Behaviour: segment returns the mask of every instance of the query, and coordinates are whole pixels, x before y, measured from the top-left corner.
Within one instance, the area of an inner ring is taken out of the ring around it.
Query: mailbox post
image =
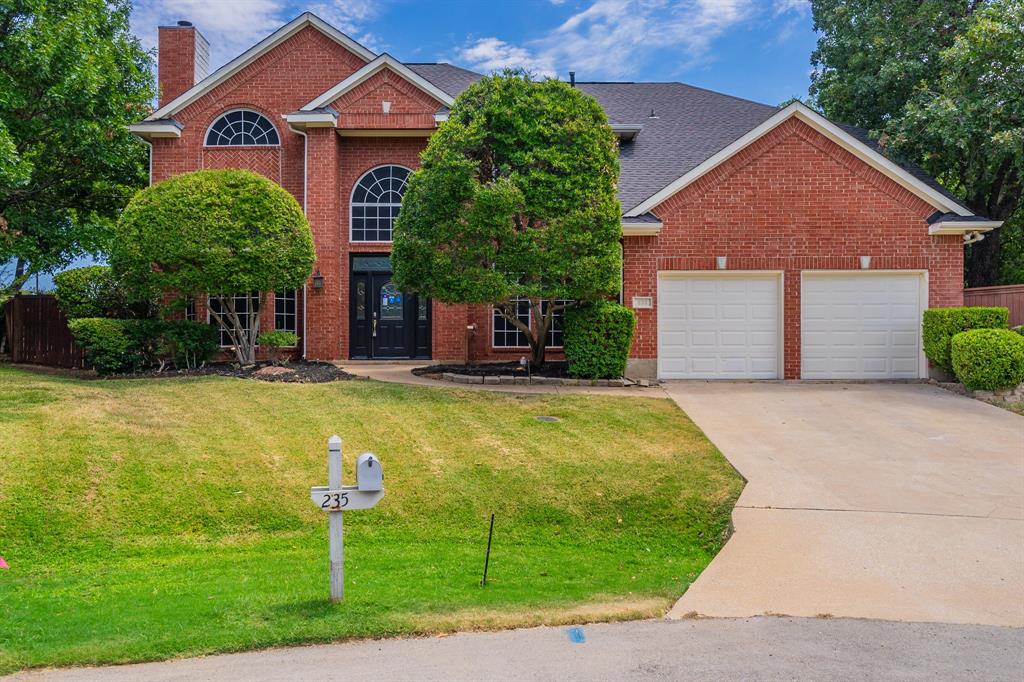
[[[328,513],[330,572],[330,594],[332,602],[340,601],[344,595],[343,511],[369,509],[376,505],[384,496],[382,468],[378,459],[371,453],[362,453],[356,463],[356,486],[344,486],[342,482],[342,439],[335,435],[328,439],[328,486],[315,486],[310,489],[312,502]]]

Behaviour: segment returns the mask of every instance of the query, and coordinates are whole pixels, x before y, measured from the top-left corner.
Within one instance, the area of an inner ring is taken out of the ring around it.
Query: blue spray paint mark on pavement
[[[582,628],[578,627],[572,627],[567,630],[568,637],[571,642],[578,644],[585,642],[585,637]]]

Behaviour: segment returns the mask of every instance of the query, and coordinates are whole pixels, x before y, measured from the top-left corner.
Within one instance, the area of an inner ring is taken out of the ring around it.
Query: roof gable
[[[445,106],[450,106],[454,100],[452,96],[387,53],[383,53],[361,69],[350,75],[335,86],[301,108],[300,111],[311,111],[326,106],[335,101],[384,69],[388,69],[429,95]]]
[[[274,32],[245,52],[218,69],[207,77],[147,117],[145,121],[155,121],[171,117],[235,75],[257,59],[293,36],[308,26],[316,29],[350,51],[364,61],[368,62],[377,57],[374,53],[310,12],[306,12]]]
[[[915,174],[891,161],[871,146],[854,136],[847,130],[831,122],[799,102],[795,102],[775,114],[673,181],[625,212],[625,216],[637,216],[648,212],[784,122],[795,117],[814,129],[879,172],[938,209],[964,216],[974,215],[969,209],[963,206],[946,192],[942,191]]]

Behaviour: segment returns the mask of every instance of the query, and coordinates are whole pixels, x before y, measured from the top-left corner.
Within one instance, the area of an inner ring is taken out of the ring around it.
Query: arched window
[[[361,177],[355,186],[350,203],[351,217],[351,240],[355,242],[388,242],[392,240],[392,232],[395,219],[398,215],[402,198],[410,172],[407,168],[395,165],[384,165],[369,171]]]
[[[279,139],[277,131],[271,122],[264,116],[254,111],[248,110],[235,110],[224,114],[214,121],[207,133],[205,144],[209,146],[238,146],[279,145]]]

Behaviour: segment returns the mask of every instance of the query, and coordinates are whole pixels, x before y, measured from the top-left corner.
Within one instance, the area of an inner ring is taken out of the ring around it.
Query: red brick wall
[[[159,91],[158,104],[162,107],[190,88],[195,84],[195,63],[196,31],[195,27],[161,26],[158,30],[158,79]]]
[[[714,270],[716,256],[726,256],[729,270],[784,270],[784,336],[785,378],[800,377],[800,271],[806,269],[859,269],[859,255],[872,255],[872,269],[927,269],[929,273],[929,306],[953,306],[962,304],[962,239],[958,236],[930,237],[925,220],[935,209],[798,120],[792,118],[653,210],[665,224],[659,236],[625,238],[625,299],[628,305],[633,296],[653,296],[654,308],[637,310],[638,326],[632,357],[655,358],[657,353],[657,270]]]
[[[306,27],[176,114],[175,118],[185,126],[180,138],[158,138],[153,140],[153,183],[172,175],[212,167],[222,167],[221,150],[204,149],[204,138],[209,125],[224,112],[238,108],[251,108],[263,114],[276,126],[281,142],[276,179],[301,202],[303,191],[303,138],[288,129],[282,115],[298,109],[365,65],[365,61],[312,27]],[[263,172],[267,167],[265,147],[232,151],[234,166]]]
[[[343,128],[422,129],[431,129],[435,127],[434,115],[443,104],[390,70],[385,68],[348,92],[330,105],[340,113],[338,125]],[[388,114],[384,114],[382,104],[385,100],[391,103]]]

